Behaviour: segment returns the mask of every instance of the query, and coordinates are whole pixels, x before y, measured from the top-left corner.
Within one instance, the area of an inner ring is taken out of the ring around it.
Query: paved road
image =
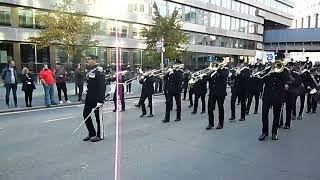
[[[216,130],[206,131],[207,115],[196,114],[191,116],[187,101],[183,101],[182,122],[171,122],[167,124],[160,123],[164,116],[164,97],[155,97],[154,102],[154,118],[139,118],[141,111],[133,106],[138,99],[127,100],[127,111],[121,113],[121,180],[246,180],[320,180],[319,168],[320,160],[320,144],[316,140],[319,136],[320,119],[318,114],[306,114],[303,121],[294,121],[291,130],[280,130],[278,142],[269,140],[262,142],[257,141],[261,128],[260,115],[249,115],[244,122],[226,122],[223,130]],[[71,136],[72,132],[81,121],[82,105],[52,109],[36,110],[29,112],[12,113],[0,115],[0,180],[112,180],[114,176],[115,122],[115,113],[111,112],[113,106],[106,103],[104,116],[106,128],[106,139],[97,143],[82,142],[82,138],[87,134],[85,128],[81,129],[77,135]],[[229,99],[225,101],[226,113],[226,119],[230,117]],[[236,113],[239,114],[239,106]]]

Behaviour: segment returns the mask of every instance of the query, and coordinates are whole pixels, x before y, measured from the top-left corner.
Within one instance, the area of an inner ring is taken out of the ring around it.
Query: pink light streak
[[[115,157],[114,176],[114,180],[120,180],[120,124],[121,118],[119,117],[120,115],[118,109],[120,107],[120,103],[119,96],[120,98],[119,84],[121,81],[121,76],[119,73],[121,70],[121,62],[119,59],[119,54],[118,35],[118,31],[117,20],[115,20],[116,24],[116,47],[116,96],[117,94],[116,101],[117,105],[116,114],[116,122],[115,145]]]

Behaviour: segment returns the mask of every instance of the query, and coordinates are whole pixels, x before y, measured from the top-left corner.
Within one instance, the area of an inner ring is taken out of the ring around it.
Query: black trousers
[[[23,92],[25,92],[25,101],[26,107],[33,105],[32,104],[32,99],[33,89],[27,89]]]
[[[269,134],[269,120],[268,116],[269,114],[269,110],[271,107],[272,105],[273,113],[273,117],[272,130],[272,134],[277,134],[277,133],[279,126],[279,121],[281,109],[282,104],[281,103],[273,104],[269,101],[263,101],[262,108],[262,133],[268,136]]]
[[[242,94],[234,93],[232,93],[231,98],[231,117],[233,117],[234,119],[235,115],[235,103],[237,98],[239,98],[241,105],[241,118],[244,119],[245,119],[246,103],[246,95]]]
[[[296,96],[293,95],[289,93],[286,93],[285,97],[286,111],[286,120],[285,125],[289,126],[290,128],[293,111],[293,108],[295,105],[294,101],[295,103]],[[282,109],[280,116],[281,114],[280,121],[280,126],[284,125],[283,124],[283,111]],[[282,108],[284,108],[283,105]]]
[[[197,94],[196,92],[195,97],[194,108],[193,112],[197,112],[198,106],[198,102],[200,97],[201,97],[202,107],[202,112],[205,112],[205,95],[207,94]]]
[[[131,92],[132,82],[128,82],[130,83],[126,85],[126,92],[132,93]]]
[[[246,112],[249,113],[251,105],[253,98],[254,96],[255,100],[255,108],[254,112],[258,112],[259,102],[259,98],[260,92],[253,92],[255,93],[250,93],[248,97],[247,105],[246,106]]]
[[[215,126],[214,125],[214,115],[215,105],[217,101],[219,112],[218,116],[219,122],[219,126],[220,124],[223,128],[224,122],[224,102],[225,98],[224,96],[220,97],[216,96],[210,96],[208,102],[208,115],[209,125]]]
[[[6,90],[6,105],[9,106],[9,98],[11,90],[12,88],[13,99],[16,107],[17,105],[17,93],[16,95],[17,89],[17,84],[5,84]]]
[[[78,96],[78,101],[81,101],[82,97],[83,89],[83,84],[76,84],[77,88],[79,89]]]
[[[184,86],[183,89],[183,98],[185,101],[187,93],[188,89],[188,86]]]
[[[122,90],[123,91],[119,91],[119,96],[121,104],[121,110],[125,110],[125,104],[124,95],[124,91]],[[113,98],[115,109],[116,111],[117,109],[117,103],[118,105],[117,100],[117,90],[116,88],[114,94]]]
[[[172,108],[173,104],[173,97],[175,98],[177,109],[177,119],[180,119],[181,121],[181,93],[179,92],[175,93],[169,93],[167,94],[166,103],[166,109],[165,120],[170,121],[170,112]]]
[[[189,98],[190,106],[193,106],[193,94],[195,94],[193,89],[189,89]]]
[[[86,126],[90,136],[97,136],[103,139],[104,135],[104,130],[102,113],[102,108],[97,108],[94,112],[97,124],[97,132],[95,129],[92,120],[92,119],[90,116],[85,122]],[[87,118],[93,109],[94,108],[96,107],[96,103],[87,103],[86,101],[83,112],[83,117],[84,119]]]
[[[304,108],[305,102],[305,93],[304,93],[302,94],[301,94],[295,98],[293,108],[293,115],[296,116],[296,101],[299,96],[300,99],[300,103],[299,116],[302,116]]]
[[[159,83],[159,93],[163,92],[163,82],[161,80]]]
[[[66,83],[56,83],[58,94],[59,101],[61,101],[62,100],[61,95],[61,91],[63,91],[64,95],[65,101],[68,101],[67,90]]]
[[[152,94],[146,95],[148,94],[142,94],[141,99],[142,114],[146,114],[147,113],[146,110],[145,103],[144,103],[147,98],[148,98],[148,101],[150,110],[150,114],[153,114],[152,99]]]
[[[307,110],[309,113],[312,109],[313,112],[316,112],[317,104],[317,102],[314,96],[315,95],[310,95],[310,93],[308,93],[307,96]]]

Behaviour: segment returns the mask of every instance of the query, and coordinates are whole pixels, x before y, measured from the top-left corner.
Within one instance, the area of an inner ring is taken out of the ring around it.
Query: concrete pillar
[[[106,51],[107,55],[106,63],[110,65],[111,67],[111,57],[112,59],[111,55],[112,56],[111,52],[111,48],[107,48],[107,53]]]
[[[12,27],[19,27],[19,21],[18,8],[16,7],[11,7],[11,15]]]
[[[13,59],[19,72],[21,72],[21,66],[22,68],[21,62],[21,58],[20,47],[20,43],[13,43]]]

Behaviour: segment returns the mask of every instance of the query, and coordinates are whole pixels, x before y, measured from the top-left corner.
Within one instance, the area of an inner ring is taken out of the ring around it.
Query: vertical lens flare
[[[118,116],[120,115],[118,109],[116,109],[116,123],[115,142],[115,162],[114,171],[115,169],[114,176],[114,180],[120,180],[120,122],[121,118]],[[121,81],[121,76],[119,73],[121,70],[121,61],[119,58],[119,53],[118,34],[118,25],[117,20],[115,20],[116,26],[116,49],[116,98],[117,108],[121,107],[120,106],[120,101],[119,99],[121,91],[119,89],[119,84]]]

